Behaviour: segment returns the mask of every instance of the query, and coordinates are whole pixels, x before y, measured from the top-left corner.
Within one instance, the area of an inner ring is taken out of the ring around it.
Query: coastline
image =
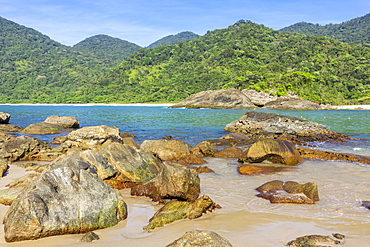
[[[346,110],[370,110],[370,105],[335,105],[331,106],[333,108],[331,109]]]

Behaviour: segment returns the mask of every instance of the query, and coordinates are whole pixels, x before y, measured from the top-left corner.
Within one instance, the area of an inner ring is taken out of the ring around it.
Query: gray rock
[[[263,106],[263,108],[268,109],[278,109],[297,110],[321,110],[322,108],[320,105],[311,101],[297,98],[278,98],[277,100],[268,102]]]
[[[9,124],[0,124],[0,133],[7,133],[22,132],[22,131],[24,128],[22,127]]]
[[[70,130],[66,128],[59,125],[49,123],[41,122],[42,123],[37,123],[31,124],[22,130],[23,133],[28,134],[38,135],[49,134],[54,134],[66,132],[69,132]]]
[[[273,96],[265,92],[258,92],[252,89],[248,89],[250,90],[242,90],[242,94],[243,92],[251,101],[251,102],[257,106],[261,107],[265,105],[266,103],[277,100],[278,98],[277,96]]]
[[[0,112],[0,124],[8,124],[11,116],[10,114],[2,112]]]
[[[219,108],[224,109],[228,108],[247,109],[252,109],[256,108],[256,107],[245,94],[240,91],[236,89],[227,89],[225,90],[212,90],[204,91],[191,95],[184,100],[170,107],[174,108],[178,107],[195,108]]]
[[[98,235],[96,233],[92,232],[90,232],[86,233],[81,239],[80,242],[91,242],[95,240],[99,240],[100,239]]]
[[[78,128],[80,127],[80,123],[76,117],[69,116],[61,117],[57,115],[53,115],[55,116],[50,116],[46,118],[45,123],[49,123],[62,126],[66,128]]]
[[[79,233],[88,232],[97,229],[109,227],[115,225],[127,216],[126,206],[119,192],[114,190],[97,176],[95,168],[70,156],[66,156],[60,163],[54,164],[50,170],[43,173],[31,182],[26,188],[23,193],[14,200],[4,218],[5,241],[10,242],[35,239],[55,235]]]
[[[0,191],[0,204],[7,205],[11,205],[14,200],[21,194],[22,194],[25,189],[24,185],[23,187],[19,187],[9,188],[1,190]]]
[[[92,150],[87,150],[80,153],[79,154],[80,159],[84,161],[89,163],[90,165],[94,165],[97,169],[97,173],[100,178],[104,180],[115,176],[118,172],[119,171],[109,164],[108,165],[108,161],[104,158],[100,152]]]
[[[170,244],[165,247],[221,247],[232,247],[231,243],[227,240],[216,233],[211,231],[201,230],[195,230],[187,232],[181,237]]]

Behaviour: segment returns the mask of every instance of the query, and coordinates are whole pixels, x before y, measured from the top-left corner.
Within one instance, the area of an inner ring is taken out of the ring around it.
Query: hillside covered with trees
[[[189,41],[195,39],[199,37],[199,35],[192,32],[186,31],[184,32],[182,32],[175,35],[169,35],[158,40],[154,42],[147,47],[145,48],[151,49],[149,48],[154,48],[159,46],[173,44],[185,41]]]
[[[370,43],[370,14],[344,22],[340,24],[330,24],[322,26],[321,25],[303,22],[297,23],[288,27],[282,29],[279,31],[288,32],[306,34],[306,35],[325,36],[330,37],[344,42],[361,44]]]
[[[263,90],[267,91],[272,90],[279,95],[284,95],[291,91],[306,99],[321,103],[341,104],[348,103],[359,103],[359,99],[363,98],[370,82],[370,47],[361,45],[343,43],[331,38],[310,36],[299,34],[281,32],[247,21],[242,20],[229,27],[209,32],[203,36],[191,41],[145,50],[139,50],[109,72],[97,83],[93,98],[99,102],[169,102],[178,101],[196,92],[212,89],[229,88]]]

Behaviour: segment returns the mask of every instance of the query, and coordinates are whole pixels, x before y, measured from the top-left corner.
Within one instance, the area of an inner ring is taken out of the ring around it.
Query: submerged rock
[[[221,208],[218,204],[214,203],[212,199],[205,195],[193,202],[181,201],[173,200],[169,202],[156,212],[154,216],[149,220],[149,224],[143,228],[144,230],[149,231],[181,219],[193,219],[198,218],[208,211],[212,211],[216,208]]]
[[[245,162],[256,163],[260,163],[266,160],[275,163],[282,164],[290,166],[295,165],[303,161],[303,160],[300,154],[292,143],[288,141],[279,139],[264,139],[258,141],[251,145],[249,149],[245,153],[242,158],[239,159],[239,162],[243,163]]]
[[[243,164],[239,164],[241,165],[238,165],[238,172],[243,175],[247,175],[251,176],[254,175],[269,174],[286,171],[292,171],[294,170],[290,167],[284,166],[261,165]]]
[[[187,232],[181,237],[170,244],[165,247],[232,247],[232,246],[229,241],[222,237],[216,233],[211,231],[201,230],[195,230]]]
[[[22,131],[24,128],[22,127],[9,124],[0,124],[0,133],[7,133],[22,132]]]
[[[350,139],[351,138],[343,134],[336,133],[332,131],[327,127],[323,125],[300,118],[281,115],[270,113],[257,112],[253,111],[248,111],[240,118],[226,125],[225,130],[232,132],[241,133],[252,139],[276,138],[285,139],[298,143],[303,143],[313,141],[336,141],[338,142]]]
[[[198,174],[194,170],[186,168],[180,165],[173,163],[161,163],[161,169],[158,175],[150,181],[140,185],[131,188],[131,195],[142,196],[147,196],[151,198],[155,201],[159,201],[167,199],[175,199],[189,201],[193,201],[197,199],[199,195],[200,191],[200,180]]]
[[[97,176],[95,169],[91,166],[70,156],[66,156],[63,160],[58,163],[53,165],[52,169],[43,173],[31,182],[26,188],[21,195],[16,198],[9,209],[4,218],[5,241],[9,242],[36,239],[49,236],[65,234],[82,233],[115,225],[127,217],[126,206],[119,192],[114,190]]]
[[[331,246],[341,244],[344,242],[345,236],[341,234],[337,233],[333,233],[332,236],[314,235],[309,235],[297,238],[296,240],[291,240],[293,241],[288,242],[286,246],[291,247],[314,247],[327,246]]]
[[[76,117],[71,116],[67,116],[61,117],[57,115],[53,115],[55,116],[50,116],[46,118],[44,122],[47,123],[58,125],[59,125],[65,128],[78,128],[80,127],[80,123]]]
[[[346,160],[346,161],[362,163],[366,164],[370,164],[370,157],[366,156],[357,155],[353,154],[339,153],[334,152],[311,149],[301,147],[297,147],[297,149],[303,158],[308,159],[313,159],[334,160]]]
[[[224,90],[213,90],[203,91],[189,96],[182,101],[170,107],[175,108],[183,107],[190,108],[219,108],[224,109],[228,108],[247,109],[252,109],[257,108],[246,95],[240,91],[236,89],[228,89]]]

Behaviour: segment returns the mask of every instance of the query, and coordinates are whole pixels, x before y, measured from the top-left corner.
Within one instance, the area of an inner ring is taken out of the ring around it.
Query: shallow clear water
[[[129,210],[129,218],[114,227],[95,231],[101,238],[98,242],[83,245],[94,246],[165,246],[181,236],[187,231],[195,229],[213,230],[229,240],[235,246],[284,246],[288,241],[307,234],[321,234],[328,235],[334,232],[340,232],[348,237],[344,246],[367,246],[370,241],[370,211],[361,206],[361,200],[370,200],[370,166],[339,161],[306,160],[291,171],[286,171],[273,174],[256,176],[244,176],[237,173],[237,161],[233,159],[225,159],[207,158],[207,164],[215,173],[201,174],[201,193],[210,196],[221,208],[198,219],[178,221],[149,233],[142,230],[159,206],[146,198],[129,196],[129,190],[122,191]],[[11,114],[11,124],[25,127],[31,123],[42,122],[50,115],[75,116],[80,120],[81,126],[106,125],[119,127],[122,132],[127,132],[137,135],[136,141],[140,143],[144,140],[158,138],[170,135],[177,139],[183,140],[189,144],[194,145],[204,140],[220,137],[228,133],[222,129],[228,123],[240,117],[247,110],[176,109],[154,106],[150,107],[134,106],[8,106],[0,106],[0,110]],[[262,110],[266,112],[271,112],[305,118],[328,126],[334,131],[343,133],[359,139],[339,144],[314,143],[321,149],[361,154],[370,156],[370,111],[354,110],[294,111]],[[273,204],[266,200],[256,197],[255,188],[266,182],[277,179],[285,181],[291,180],[301,183],[314,182],[318,185],[320,200],[314,205]],[[5,244],[0,231],[0,246],[82,246],[78,241],[82,235],[68,235],[10,244]],[[0,184],[6,184],[12,175],[11,171]],[[36,137],[47,141],[52,139],[53,135]],[[4,215],[7,207],[0,206],[0,215]]]

